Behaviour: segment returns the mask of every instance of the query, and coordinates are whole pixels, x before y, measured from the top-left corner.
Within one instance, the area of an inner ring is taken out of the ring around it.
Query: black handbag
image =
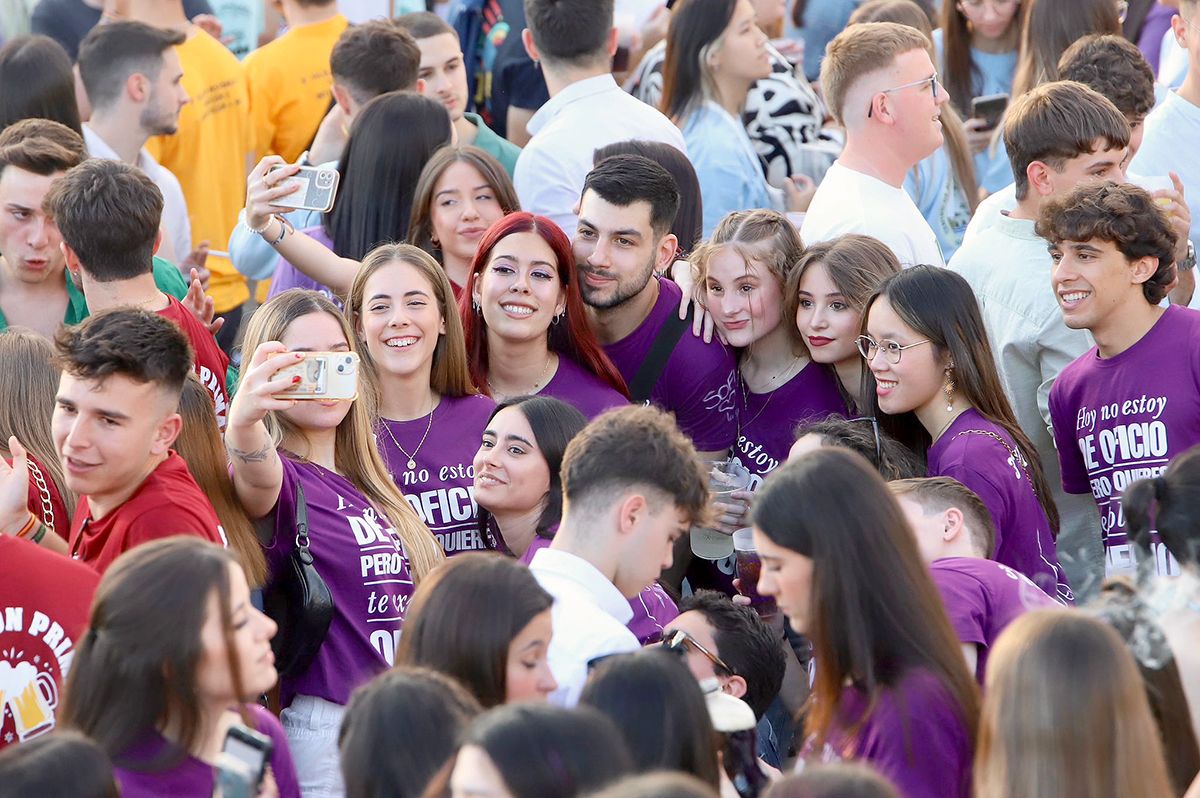
[[[295,536],[295,547],[283,571],[264,596],[264,611],[278,624],[278,631],[272,642],[276,669],[281,678],[297,677],[307,671],[324,641],[333,616],[334,604],[328,587],[316,569],[309,546],[306,502],[302,486],[298,482],[296,487]]]

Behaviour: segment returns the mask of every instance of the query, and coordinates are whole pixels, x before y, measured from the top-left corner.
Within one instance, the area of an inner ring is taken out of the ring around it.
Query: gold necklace
[[[422,447],[431,429],[432,425],[433,416],[436,409],[436,405],[429,410],[427,428],[414,451],[410,455],[400,444],[391,429],[386,419],[381,419],[382,424],[398,450],[407,457],[407,469],[411,470],[415,469],[417,464],[415,458]]]
[[[549,351],[547,359],[539,375],[538,380],[533,383],[532,387],[526,394],[536,394],[539,388],[543,387],[545,383],[546,377],[554,358],[554,353]],[[493,395],[496,393],[493,385],[489,378],[488,385]],[[522,395],[521,393],[514,393],[509,396],[517,396]]]

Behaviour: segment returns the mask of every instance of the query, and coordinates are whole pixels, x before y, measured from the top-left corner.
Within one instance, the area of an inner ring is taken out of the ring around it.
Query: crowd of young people
[[[1200,797],[1200,334],[1191,197],[1200,196],[1200,0],[494,0],[415,3],[413,12],[381,19],[348,0],[277,0],[282,26],[240,61],[221,41],[226,5],[156,0],[43,0],[0,32],[0,305],[0,794],[22,796],[671,796]]]

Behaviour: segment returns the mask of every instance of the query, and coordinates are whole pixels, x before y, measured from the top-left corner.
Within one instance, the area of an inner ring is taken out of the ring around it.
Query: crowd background
[[[0,0],[0,796],[533,797],[581,796],[1011,798],[1200,796],[1200,313],[1195,273],[1200,177],[1200,0]]]

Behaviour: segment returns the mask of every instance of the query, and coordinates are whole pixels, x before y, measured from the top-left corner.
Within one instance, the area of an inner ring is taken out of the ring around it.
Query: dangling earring
[[[561,320],[565,313],[565,309],[564,311],[560,311],[553,316],[552,324],[556,325],[559,324]]]
[[[472,300],[472,306],[473,312],[477,314],[481,312],[481,306],[478,300]]]
[[[946,410],[949,412],[953,411],[953,393],[956,386],[953,377],[953,363],[945,368],[945,375],[946,381],[943,387],[943,391],[946,397]]]

